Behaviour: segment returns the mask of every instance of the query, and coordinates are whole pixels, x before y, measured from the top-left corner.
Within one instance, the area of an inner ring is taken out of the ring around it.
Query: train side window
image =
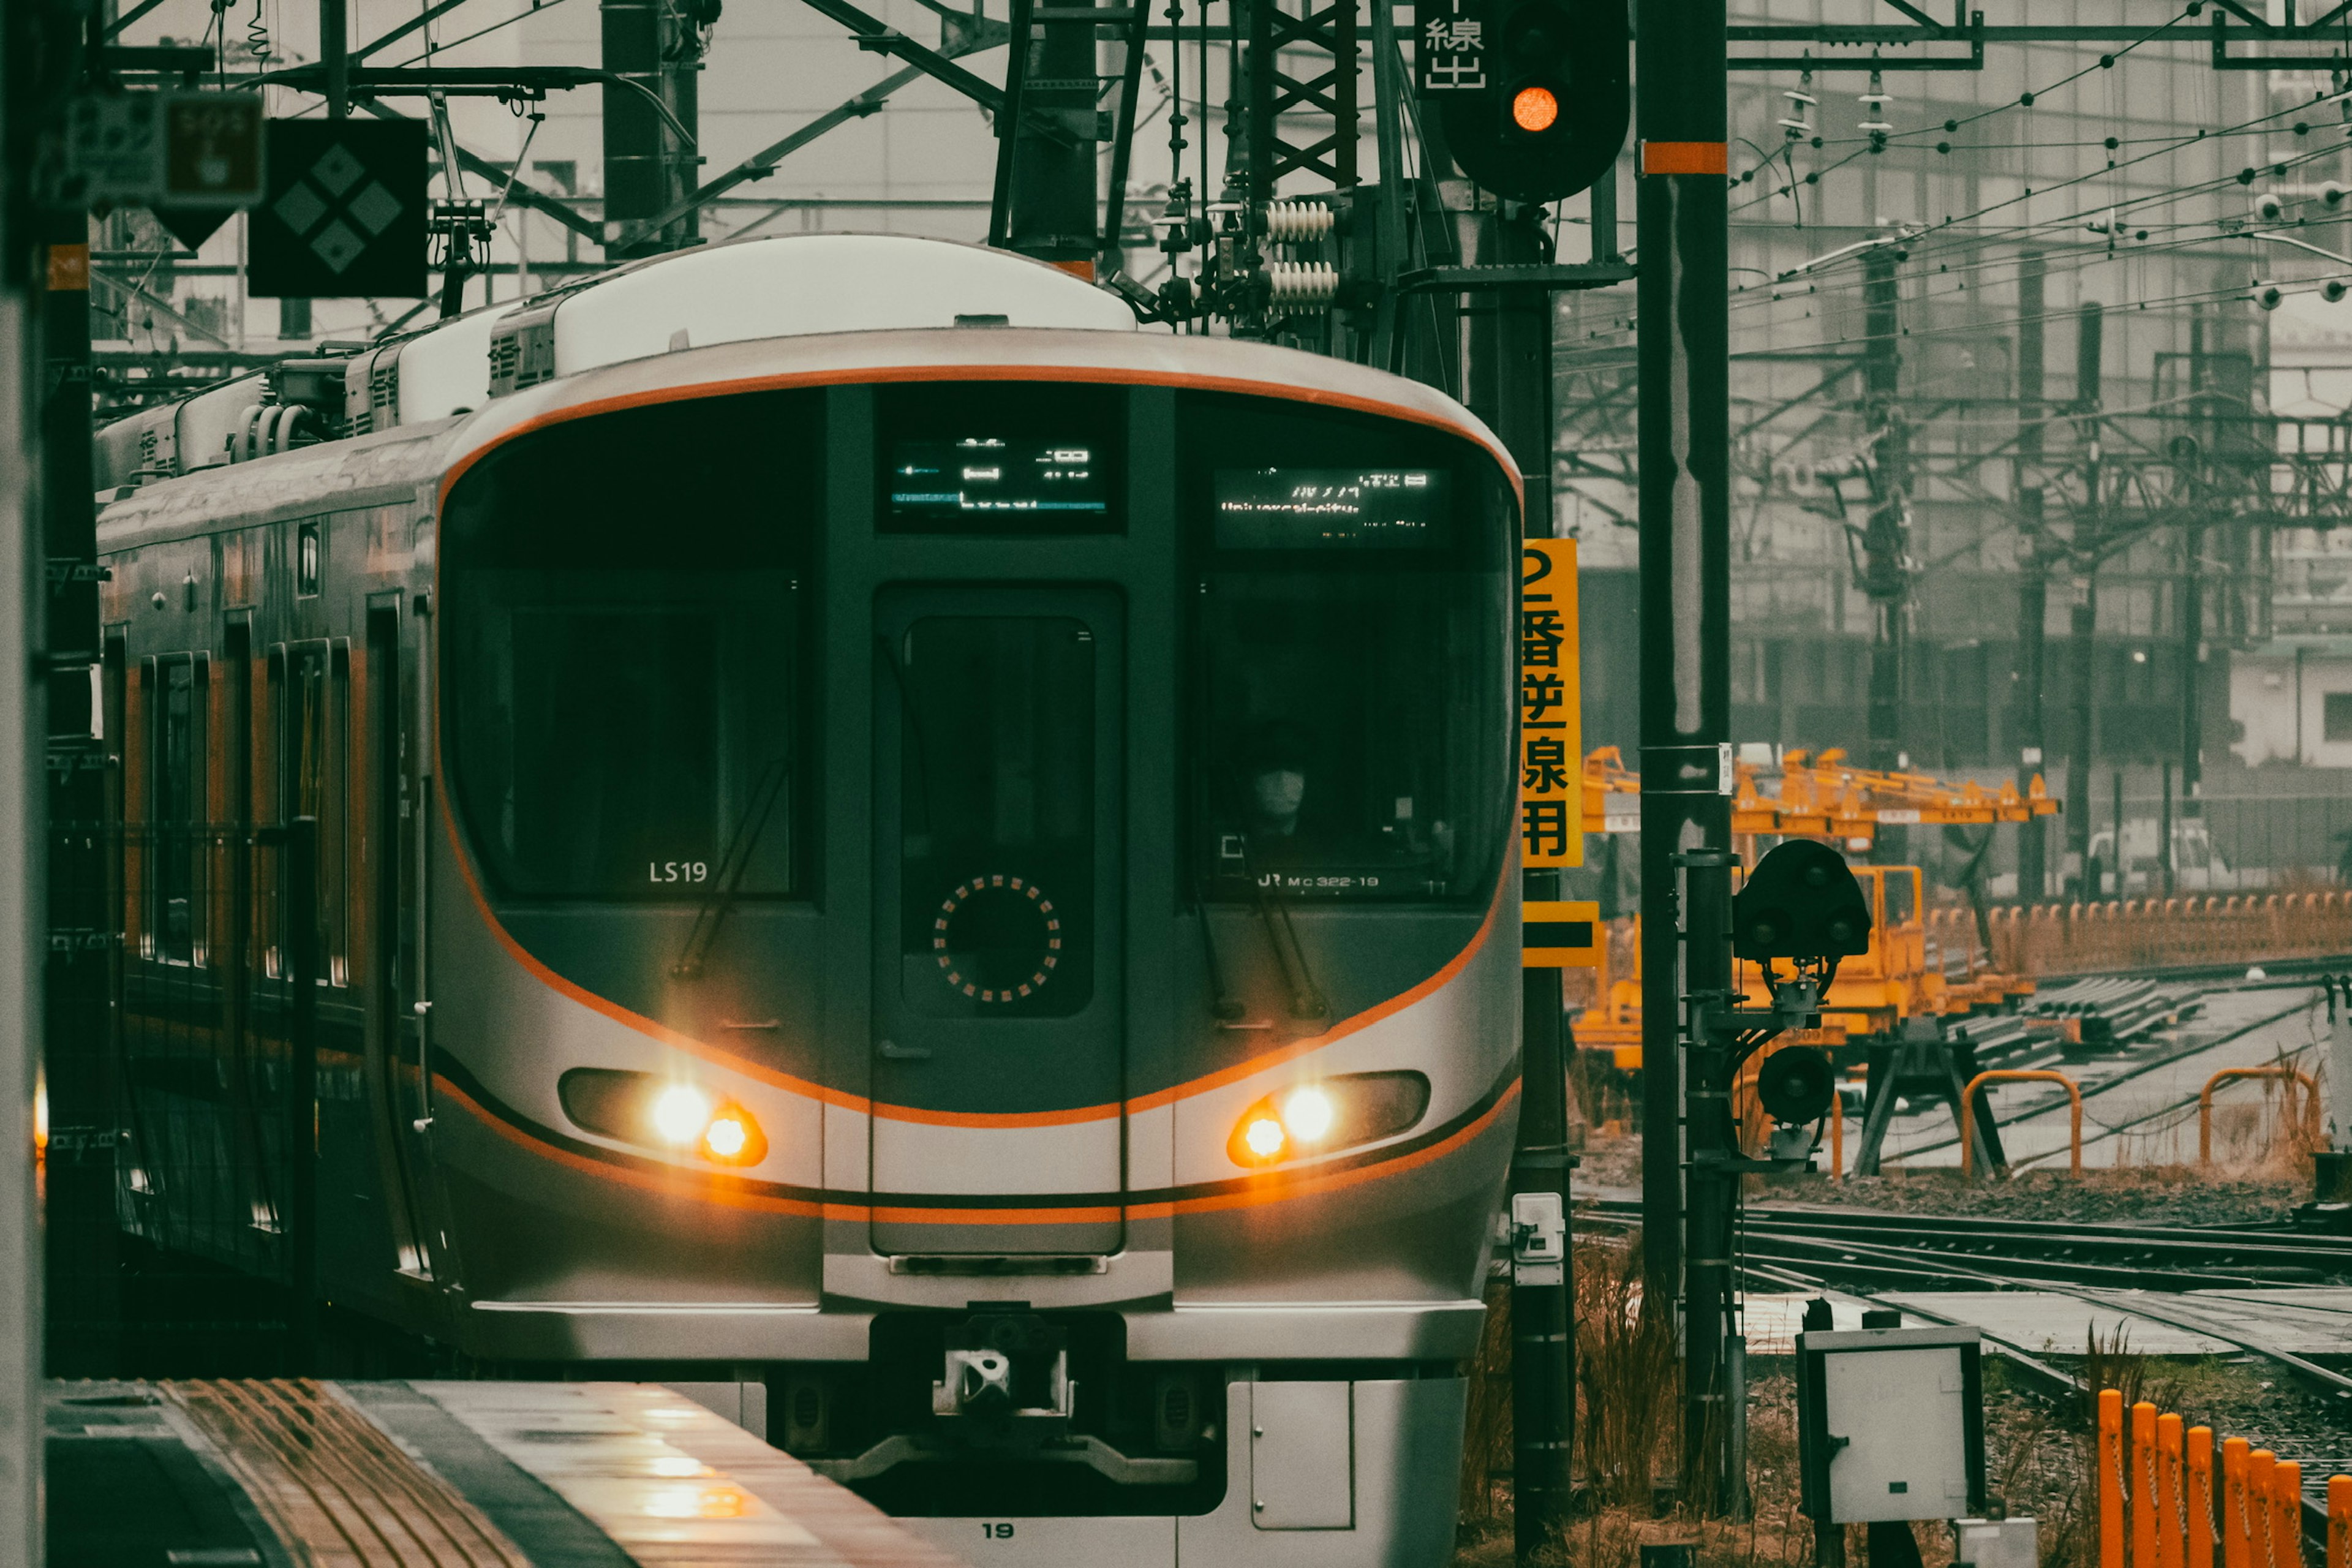
[[[1194,584],[1189,660],[1192,884],[1207,898],[1242,898],[1262,890],[1349,900],[1486,900],[1494,894],[1512,793],[1507,564],[1517,510],[1496,462],[1469,441],[1401,421],[1234,395],[1192,394],[1179,400],[1180,503]]]
[[[202,963],[205,956],[205,782],[209,658],[181,653],[155,659],[149,667],[152,701],[150,792],[152,833],[146,947],[150,956],[174,963]]]
[[[297,596],[314,596],[320,592],[323,546],[320,521],[311,521],[299,523],[297,528],[295,557],[295,589]]]

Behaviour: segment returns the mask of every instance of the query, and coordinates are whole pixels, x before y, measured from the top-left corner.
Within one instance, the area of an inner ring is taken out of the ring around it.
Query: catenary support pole
[[[1571,1257],[1566,1267],[1514,1265],[1511,1298],[1512,1330],[1515,1551],[1522,1563],[1556,1545],[1568,1522],[1570,1500],[1574,1384]],[[1525,533],[1529,539],[1552,537],[1552,302],[1541,289],[1513,289],[1486,294],[1473,305],[1466,388],[1473,409],[1487,420],[1515,457],[1525,494]],[[1551,1194],[1566,1215],[1573,1158],[1568,1148],[1567,1052],[1560,969],[1523,969],[1522,1099],[1511,1180],[1512,1194]],[[1478,261],[1486,265],[1532,265],[1543,260],[1540,208],[1486,214],[1478,235]],[[1546,868],[1523,871],[1523,895],[1531,900],[1560,898],[1560,872]]]
[[[325,74],[325,105],[329,119],[339,120],[348,117],[350,107],[350,55],[348,27],[350,0],[319,0],[320,48]]]
[[[2103,306],[2086,301],[2077,311],[2076,389],[2074,409],[2084,462],[2085,503],[2073,539],[2070,626],[2072,717],[2065,805],[2069,836],[2078,866],[2077,881],[2084,898],[2097,898],[2098,889],[2088,886],[2092,799],[2091,772],[2095,737],[2095,693],[2096,565],[2103,541],[2103,477],[2101,469],[2101,366],[2103,359]]]
[[[2042,475],[2045,349],[2042,317],[2045,307],[2046,256],[2039,251],[2025,251],[2020,256],[2016,456],[2013,488],[2021,518],[2019,615],[2014,674],[2016,695],[2017,790],[2026,795],[2035,775],[2046,773],[2045,687],[2049,549]],[[2032,816],[2018,825],[2018,899],[2031,902],[2046,895],[2047,835],[2043,817]]]
[[[1639,430],[1644,1252],[1649,1299],[1663,1302],[1683,1297],[1685,995],[1728,986],[1729,947],[1710,930],[1696,933],[1684,971],[1680,854],[1705,849],[1727,859],[1729,848],[1728,462],[1726,8],[1724,0],[1641,0],[1637,29]],[[1718,1400],[1721,1324],[1706,1345],[1695,1326],[1685,1339],[1685,1487],[1703,1479],[1707,1422],[1692,1415]],[[1690,868],[1702,878],[1725,875],[1712,867]]]
[[[40,661],[43,577],[34,495],[31,302],[43,281],[37,271],[27,278],[24,261],[37,252],[10,210],[0,214],[0,1147],[15,1151],[0,1160],[0,1257],[10,1260],[0,1293],[0,1563],[43,1562],[41,1372],[44,1268],[36,1167],[35,1084],[42,1053],[40,977],[41,845],[45,842],[41,752],[47,727]],[[24,37],[16,25],[2,22],[12,47]],[[13,130],[18,104],[1,105]],[[5,93],[21,87],[11,73]]]

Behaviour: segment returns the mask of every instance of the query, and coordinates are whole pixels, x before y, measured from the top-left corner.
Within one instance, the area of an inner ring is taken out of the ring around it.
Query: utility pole
[[[1024,56],[1009,64],[1004,110],[997,116],[996,133],[1009,143],[1000,150],[994,209],[1002,217],[990,243],[1055,263],[1090,279],[1101,238],[1097,232],[1097,24],[1085,16],[1090,5],[1014,0],[1010,11],[1011,46]],[[1227,200],[1256,204],[1248,136],[1232,129],[1255,123],[1244,82],[1236,80],[1228,107]],[[1114,219],[1125,193],[1108,193]],[[1139,37],[1127,47],[1140,48]]]
[[[2023,540],[2019,554],[2020,595],[2016,662],[2018,745],[2017,789],[2021,796],[2029,794],[2033,778],[2044,772],[2046,632],[2049,555],[2042,479],[2045,348],[2042,317],[2045,308],[2046,257],[2040,251],[2021,254],[2019,297],[2020,323],[2016,371],[2018,421],[2013,486]],[[2042,899],[2046,892],[2046,838],[2042,818],[2031,816],[2019,826],[2018,897],[2022,902]]]
[[[2090,777],[2095,737],[2095,688],[2096,569],[2103,541],[2103,489],[2100,410],[2102,405],[2103,306],[2093,300],[2078,308],[2075,413],[2084,456],[2085,500],[2073,538],[2073,598],[2070,621],[2074,719],[2066,791],[2067,836],[2076,854],[2083,898],[2096,899],[2102,889],[2093,882],[2089,857],[2092,802]]]
[[[2203,624],[2201,555],[2204,539],[2202,512],[2211,489],[2208,482],[2220,452],[2225,416],[2219,399],[2209,392],[2209,335],[2217,324],[2201,308],[2192,313],[2189,365],[2195,437],[2194,468],[2187,478],[2190,492],[2182,530],[2181,573],[2178,605],[2180,678],[2180,817],[2185,821],[2201,815],[2201,787]],[[2178,857],[2168,833],[2158,852],[2168,878]]]
[[[1685,1172],[1692,1173],[1690,1201],[1705,1209],[1706,1179],[1685,1163],[1687,998],[1728,992],[1729,727],[1729,489],[1726,0],[1641,0],[1637,30],[1639,468],[1645,1268],[1649,1300],[1684,1302],[1683,1490],[1694,1503],[1712,1508],[1722,1479],[1709,1442],[1722,1432],[1726,1321],[1716,1281],[1727,1275],[1728,1258],[1685,1247]]]
[[[35,1084],[43,1057],[42,868],[47,835],[42,763],[46,729],[42,523],[37,509],[37,430],[40,406],[37,313],[45,287],[38,231],[23,181],[0,191],[0,1254],[13,1260],[0,1300],[0,1562],[43,1563],[43,1314],[47,1277],[34,1136]],[[14,170],[30,169],[51,86],[34,78],[32,63],[47,58],[42,35],[71,17],[67,5],[20,4],[0,6],[0,152]]]
[[[602,66],[645,89],[610,82],[600,91],[604,194],[603,218],[607,257],[616,260],[656,254],[695,243],[697,219],[691,213],[664,232],[628,238],[631,229],[693,192],[698,159],[691,146],[672,146],[672,134],[646,95],[666,104],[690,137],[698,134],[698,20],[709,7],[698,3],[674,8],[660,0],[599,0]]]
[[[1513,1333],[1513,1490],[1516,1555],[1523,1563],[1559,1541],[1570,1518],[1574,1400],[1572,1258],[1561,1258],[1556,1265],[1514,1266],[1510,1300]],[[1494,289],[1473,308],[1465,390],[1471,408],[1492,426],[1517,463],[1525,496],[1525,537],[1552,537],[1552,296],[1539,286]],[[1574,1159],[1568,1147],[1567,1055],[1560,969],[1523,968],[1522,1098],[1510,1185],[1515,1214],[1527,1194],[1548,1194],[1566,1215]],[[1514,203],[1483,214],[1477,238],[1479,265],[1535,267],[1544,263],[1543,208]],[[1560,871],[1533,868],[1521,873],[1527,900],[1555,900],[1560,897]]]
[[[1864,586],[1874,610],[1874,633],[1870,669],[1867,731],[1870,767],[1887,771],[1905,765],[1903,721],[1911,573],[1909,499],[1912,479],[1907,422],[1899,406],[1900,346],[1899,284],[1895,269],[1901,252],[1883,245],[1864,255],[1865,421],[1867,448],[1873,476],[1871,510],[1864,533]],[[1879,842],[1886,858],[1901,860],[1907,851],[1901,834],[1882,833]]]

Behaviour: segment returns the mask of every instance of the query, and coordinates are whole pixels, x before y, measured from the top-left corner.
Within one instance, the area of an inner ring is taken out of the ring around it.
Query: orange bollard
[[[2184,1509],[2187,1516],[2185,1558],[2188,1568],[2215,1568],[2215,1506],[2213,1432],[2208,1426],[2190,1427],[2186,1435],[2184,1489]]]
[[[2222,1444],[2223,1505],[2221,1516],[2221,1568],[2252,1568],[2251,1518],[2247,1494],[2247,1473],[2250,1458],[2250,1444],[2243,1438],[2229,1437]]]
[[[2153,1404],[2143,1400],[2131,1406],[2129,1426],[2130,1557],[2132,1568],[2158,1568],[2156,1453],[2157,1409]]]
[[[2279,1559],[2274,1555],[2272,1531],[2273,1513],[2271,1502],[2273,1472],[2277,1463],[2273,1451],[2257,1448],[2248,1455],[2246,1469],[2245,1502],[2252,1568],[2280,1568]]]
[[[2097,1439],[2095,1480],[2098,1511],[2099,1568],[2126,1568],[2124,1408],[2120,1391],[2105,1388],[2099,1393]]]
[[[2329,1478],[2326,1493],[2327,1519],[2326,1568],[2352,1568],[2352,1476],[2339,1474]]]
[[[2180,1415],[2167,1412],[2157,1416],[2154,1452],[2155,1508],[2157,1530],[2155,1568],[2185,1568],[2187,1522],[2183,1502],[2181,1470],[2184,1455],[2184,1433]]]
[[[2274,1568],[2304,1568],[2301,1521],[2301,1467],[2294,1461],[2278,1461],[2273,1468],[2271,1499],[2271,1543]]]

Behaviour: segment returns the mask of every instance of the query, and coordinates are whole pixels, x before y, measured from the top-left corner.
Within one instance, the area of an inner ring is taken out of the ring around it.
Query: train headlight
[[[768,1153],[768,1142],[755,1117],[740,1104],[719,1098],[700,1087],[647,1073],[600,1068],[574,1068],[559,1079],[559,1096],[567,1115],[582,1128],[611,1138],[672,1152],[688,1152],[718,1165],[745,1166],[758,1163]]]
[[[1336,1076],[1279,1090],[1254,1103],[1238,1121],[1228,1142],[1228,1155],[1238,1166],[1262,1168],[1381,1140],[1408,1130],[1421,1120],[1430,1102],[1428,1078],[1417,1071],[1385,1071]]]
[[[692,1085],[674,1084],[665,1088],[653,1097],[646,1119],[660,1142],[681,1147],[692,1144],[700,1138],[715,1109],[709,1098]]]

